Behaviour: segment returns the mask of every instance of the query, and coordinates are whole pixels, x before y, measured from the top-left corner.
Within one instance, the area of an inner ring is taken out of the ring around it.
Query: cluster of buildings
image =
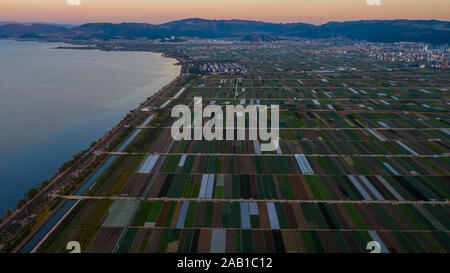
[[[206,74],[220,74],[224,73],[235,74],[245,74],[249,72],[246,68],[239,64],[234,62],[207,62],[205,63],[199,64],[199,69],[201,73]]]
[[[361,42],[350,45],[324,47],[326,48],[312,50],[308,53],[320,54],[335,55],[361,54],[375,60],[395,62],[400,62],[417,63],[423,67],[429,67],[447,69],[449,68],[450,58],[450,48],[447,46],[436,46],[432,47],[426,44],[420,43],[405,42],[395,43],[376,43]]]
[[[443,47],[431,48],[427,45],[422,44],[418,43],[396,43],[388,46],[380,45],[382,46],[376,45],[371,47],[370,52],[370,57],[381,60],[399,62],[415,62],[432,67],[437,68],[448,68],[450,59],[450,49],[447,47]]]

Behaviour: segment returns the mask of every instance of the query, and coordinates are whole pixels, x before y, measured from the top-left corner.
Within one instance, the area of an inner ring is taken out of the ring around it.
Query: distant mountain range
[[[289,23],[285,24],[243,20],[210,20],[194,18],[175,21],[159,25],[140,23],[123,23],[119,24],[105,23],[90,23],[70,28],[61,25],[43,24],[33,24],[29,25],[13,23],[0,25],[0,38],[25,38],[56,39],[61,38],[65,39],[82,40],[98,39],[102,40],[119,39],[135,39],[139,38],[156,39],[176,36],[206,38],[239,38],[246,37],[252,41],[250,34],[307,38],[321,38],[342,37],[357,40],[363,40],[375,42],[395,42],[406,41],[439,44],[450,43],[450,22],[433,20],[377,20],[342,22],[331,22],[319,26],[302,23]],[[266,36],[252,36],[259,41],[258,37],[268,37]]]

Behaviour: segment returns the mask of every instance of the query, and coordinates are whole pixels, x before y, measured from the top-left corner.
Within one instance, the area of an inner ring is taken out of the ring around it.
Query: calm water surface
[[[53,49],[63,44],[23,42],[0,40],[0,215],[3,215],[6,208],[13,208],[17,202],[30,188],[38,186],[40,182],[51,178],[60,166],[75,154],[89,146],[91,142],[102,136],[123,118],[127,113],[176,77],[180,71],[180,66],[175,66],[176,60],[164,58],[159,54],[143,52],[106,52],[86,50]]]

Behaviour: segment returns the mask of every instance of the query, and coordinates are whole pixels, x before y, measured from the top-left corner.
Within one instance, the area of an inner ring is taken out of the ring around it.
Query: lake
[[[0,40],[0,215],[4,214],[6,208],[15,208],[17,202],[30,188],[39,186],[42,181],[50,179],[64,162],[71,160],[72,156],[88,147],[94,141],[101,137],[115,125],[131,110],[135,108],[148,97],[152,95],[179,75],[181,67],[174,65],[177,61],[173,59],[163,58],[161,54],[144,52],[105,52],[94,50],[54,49],[59,46],[68,46],[63,44],[12,41],[8,40]]]

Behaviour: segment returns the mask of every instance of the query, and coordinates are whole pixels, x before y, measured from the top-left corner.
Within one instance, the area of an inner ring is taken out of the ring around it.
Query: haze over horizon
[[[32,4],[27,0],[16,0],[12,2],[8,0],[0,0],[0,21],[31,22],[42,22],[66,24],[79,24],[91,22],[110,22],[114,23],[127,22],[135,22],[159,24],[175,20],[190,18],[217,19],[244,19],[278,23],[301,22],[316,24],[320,24],[332,21],[346,21],[380,19],[432,19],[450,21],[450,1],[444,0],[431,0],[427,1],[415,0],[308,0],[280,0],[275,3],[270,0],[230,0],[226,1],[212,0],[192,0],[188,2],[180,0],[155,0],[151,1],[141,0],[41,0]]]

